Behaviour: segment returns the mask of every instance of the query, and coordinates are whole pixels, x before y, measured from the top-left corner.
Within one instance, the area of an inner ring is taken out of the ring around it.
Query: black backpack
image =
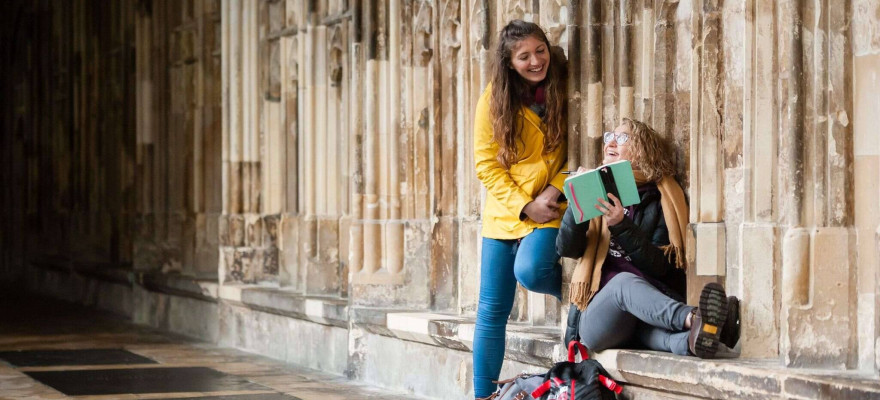
[[[609,377],[608,373],[597,360],[589,359],[586,347],[577,341],[571,341],[568,346],[568,361],[559,362],[545,374],[543,383],[530,394],[533,398],[543,400],[597,400],[616,399],[616,395],[621,393],[622,387]],[[576,347],[580,351],[582,361],[575,362]]]

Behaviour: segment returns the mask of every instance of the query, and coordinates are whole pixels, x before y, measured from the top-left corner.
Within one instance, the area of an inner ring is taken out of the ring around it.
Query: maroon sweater
[[[662,289],[664,285],[658,281],[646,275],[633,264],[631,259],[620,245],[616,243],[613,235],[610,240],[608,253],[603,264],[600,282],[600,288],[604,287],[613,277],[622,272],[628,272],[644,278],[657,288]],[[625,218],[637,219],[636,213],[642,212],[633,205],[624,208]],[[654,183],[641,185],[638,189],[640,197],[645,193],[649,191],[659,191]]]

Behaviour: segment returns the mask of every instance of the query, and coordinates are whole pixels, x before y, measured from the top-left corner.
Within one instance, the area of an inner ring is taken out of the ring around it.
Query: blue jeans
[[[535,292],[552,295],[560,299],[561,295],[561,268],[558,263],[558,255],[555,249],[555,242],[558,231],[556,228],[542,228],[533,231],[522,239],[516,240],[502,240],[483,238],[482,247],[480,288],[473,347],[474,383],[474,393],[476,397],[488,397],[497,387],[491,381],[498,380],[505,351],[506,326],[513,304],[517,281],[525,288]]]

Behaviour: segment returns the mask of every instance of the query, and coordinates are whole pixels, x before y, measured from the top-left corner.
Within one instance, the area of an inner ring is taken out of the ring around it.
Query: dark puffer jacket
[[[672,257],[667,257],[661,247],[669,244],[668,232],[660,202],[660,194],[656,187],[640,190],[641,202],[635,205],[630,216],[626,216],[619,224],[609,227],[612,237],[632,260],[632,264],[641,271],[660,290],[676,300],[684,300],[686,274],[683,270],[676,268],[676,260]],[[583,256],[587,246],[586,236],[589,223],[576,224],[570,207],[564,214],[556,241],[556,250],[560,256],[577,259]],[[577,332],[577,317],[572,310],[568,320],[568,332]],[[567,332],[566,340],[570,340],[569,336]]]

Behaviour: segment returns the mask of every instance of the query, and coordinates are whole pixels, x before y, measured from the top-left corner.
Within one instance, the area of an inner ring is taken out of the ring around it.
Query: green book
[[[564,183],[564,193],[577,223],[582,223],[603,214],[594,207],[598,202],[597,197],[610,202],[607,195],[609,193],[614,194],[621,202],[624,207],[639,203],[640,199],[630,161],[625,160],[615,162],[600,166],[595,169],[567,178]]]

